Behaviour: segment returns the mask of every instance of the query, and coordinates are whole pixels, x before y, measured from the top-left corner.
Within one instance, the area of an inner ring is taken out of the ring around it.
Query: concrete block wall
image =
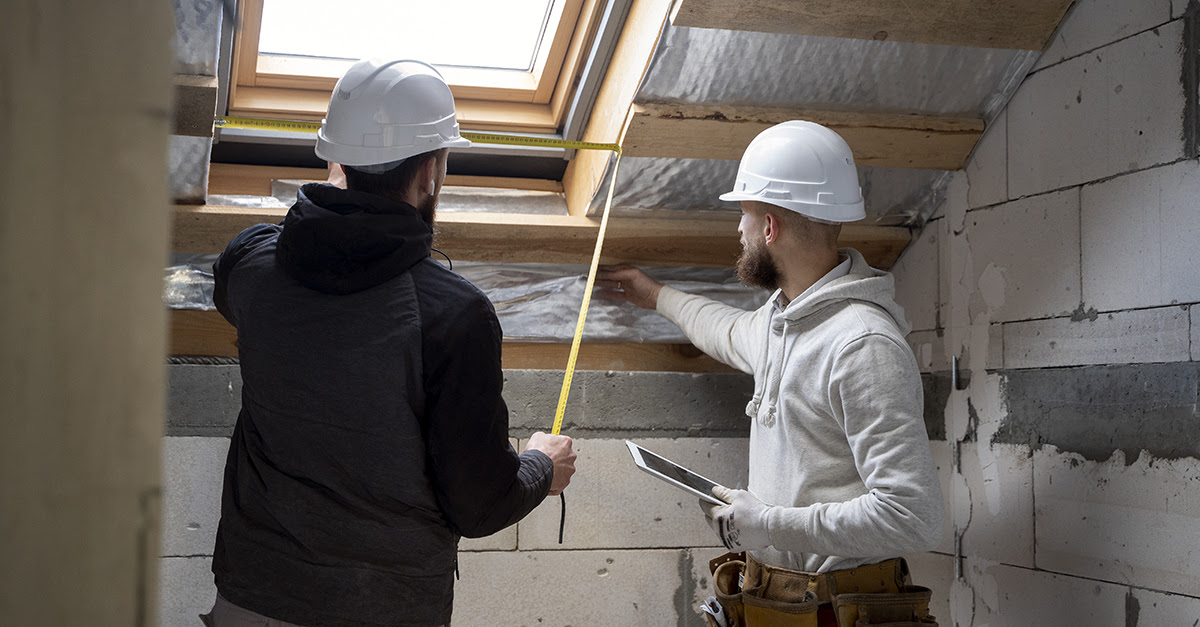
[[[1079,0],[1004,112],[992,122],[964,170],[955,175],[944,202],[894,267],[899,298],[915,326],[909,338],[927,379],[927,415],[942,410],[941,425],[930,421],[930,434],[945,434],[933,447],[946,491],[950,535],[936,551],[951,591],[942,625],[1050,625],[1193,626],[1200,620],[1199,536],[1200,416],[1200,165],[1186,138],[1197,136],[1197,94],[1188,70],[1199,60],[1193,32],[1199,3],[1179,0]],[[958,358],[960,390],[947,385],[952,358]]]
[[[489,538],[465,540],[460,545],[460,579],[456,585],[454,625],[704,625],[695,608],[709,593],[708,560],[725,552],[704,520],[695,499],[635,469],[623,441],[627,438],[729,485],[745,487],[748,424],[742,411],[754,388],[750,377],[738,374],[694,374],[578,372],[563,429],[576,440],[578,470],[568,491],[564,543],[558,544],[560,501],[551,497],[521,522]],[[237,365],[170,365],[167,437],[163,442],[164,498],[160,625],[198,625],[197,615],[210,607],[216,595],[211,572],[211,556],[219,514],[222,473],[233,425],[240,406],[240,376]],[[505,387],[515,447],[521,451],[530,432],[549,429],[561,384],[561,371],[507,371]]]

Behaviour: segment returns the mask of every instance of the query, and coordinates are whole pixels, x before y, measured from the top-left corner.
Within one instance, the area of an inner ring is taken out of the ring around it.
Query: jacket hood
[[[348,294],[364,290],[389,280],[430,255],[433,231],[413,206],[372,194],[338,188],[328,184],[314,183],[301,186],[296,202],[283,220],[276,257],[288,274],[309,288],[329,294]]]
[[[902,335],[906,335],[911,327],[905,318],[903,308],[895,302],[894,278],[891,274],[871,267],[857,250],[845,247],[839,251],[850,257],[851,265],[848,274],[831,281],[803,299],[791,302],[784,310],[784,318],[789,321],[797,321],[815,312],[834,301],[848,300],[866,302],[876,305],[885,310],[894,320]]]

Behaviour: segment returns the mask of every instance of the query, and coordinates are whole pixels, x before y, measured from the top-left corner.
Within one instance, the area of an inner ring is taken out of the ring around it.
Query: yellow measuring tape
[[[616,157],[583,297],[551,433],[560,434],[563,418],[577,359],[600,258],[614,192],[621,153],[620,144],[571,141],[550,138],[468,132],[460,132],[461,136],[475,143],[512,145],[587,150],[607,150],[615,153]],[[222,116],[214,118],[214,125],[219,128],[232,128],[279,131],[316,133],[322,125],[318,122],[260,119],[228,116]]]

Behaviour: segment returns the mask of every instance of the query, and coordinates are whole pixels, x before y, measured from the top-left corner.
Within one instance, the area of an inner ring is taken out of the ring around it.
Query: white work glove
[[[767,513],[770,508],[749,492],[744,490],[733,490],[716,485],[712,491],[717,498],[730,504],[718,506],[702,500],[700,504],[708,523],[721,539],[726,548],[732,551],[741,551],[761,549],[771,545],[768,528]]]

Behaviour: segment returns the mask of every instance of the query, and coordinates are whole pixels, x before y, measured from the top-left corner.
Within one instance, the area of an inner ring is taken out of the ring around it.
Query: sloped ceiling
[[[715,198],[732,184],[741,152],[757,132],[789,118],[815,120],[838,131],[854,149],[869,218],[844,230],[845,244],[859,247],[877,267],[889,267],[936,206],[951,171],[961,168],[988,124],[1006,104],[1074,0],[926,0],[922,2],[855,0],[623,0],[630,5],[581,140],[623,144],[605,260],[660,265],[729,266],[740,248],[733,227],[738,208]],[[549,216],[514,212],[508,203],[495,215],[444,213],[438,247],[460,260],[483,261],[587,262],[615,161],[608,154],[579,150],[565,166],[561,184],[567,215]],[[278,219],[277,211],[201,206],[176,206],[176,251],[205,252],[252,223]]]

